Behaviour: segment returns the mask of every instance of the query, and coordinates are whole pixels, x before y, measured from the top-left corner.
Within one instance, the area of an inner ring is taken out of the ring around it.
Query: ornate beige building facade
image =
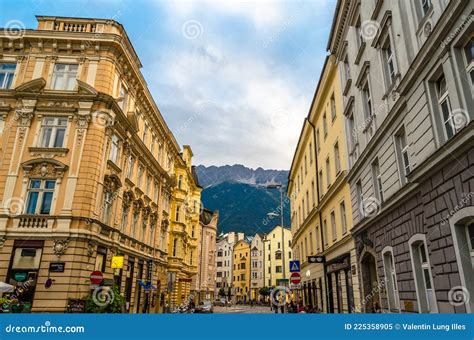
[[[161,311],[166,297],[167,281],[166,269],[172,258],[168,259],[168,241],[171,197],[179,172],[175,176],[175,169],[190,171],[187,147],[183,155],[152,97],[140,71],[141,63],[122,25],[112,20],[47,17],[39,17],[37,30],[25,30],[14,36],[6,30],[0,31],[0,63],[5,74],[0,93],[0,280],[17,286],[27,282],[29,286],[22,302],[23,311],[64,312],[98,287],[91,285],[91,271],[102,271],[104,279],[100,285],[117,285],[126,300],[126,311],[136,313]],[[191,263],[192,251],[184,262],[187,275],[197,272],[196,263]],[[177,234],[184,235],[184,226],[172,222],[172,241]],[[112,268],[112,261],[122,256],[123,264]],[[199,190],[195,189],[193,198],[199,202]],[[190,216],[199,224],[199,213]],[[198,238],[190,236],[189,242],[196,244]],[[179,197],[172,200],[175,206]]]
[[[168,277],[170,284],[172,288],[169,297],[169,305],[172,309],[181,304],[190,302],[191,294],[196,288],[193,282],[196,282],[196,277],[198,273],[199,251],[200,236],[199,232],[200,228],[200,212],[201,208],[200,195],[202,189],[199,185],[198,180],[192,162],[193,153],[190,147],[185,145],[181,156],[175,164],[175,174],[176,184],[172,192],[171,209],[171,221],[169,246],[168,267],[169,272]]]

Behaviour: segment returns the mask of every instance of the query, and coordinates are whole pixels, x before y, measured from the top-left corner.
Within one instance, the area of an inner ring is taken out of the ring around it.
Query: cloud
[[[148,43],[155,56],[151,63],[145,64],[147,78],[161,111],[180,144],[190,144],[194,152],[194,163],[207,165],[242,164],[252,167],[289,169],[303,120],[307,114],[317,80],[325,55],[326,32],[318,27],[311,28],[315,21],[330,21],[330,17],[322,8],[322,3],[316,6],[320,11],[314,11],[314,4],[305,2],[303,6],[288,7],[288,2],[201,2],[180,1],[163,4],[166,19],[161,22],[167,35],[165,43],[152,40]],[[182,25],[187,22],[193,22],[193,29],[183,33]]]
[[[192,15],[199,11],[199,8],[205,8],[205,11],[214,12],[213,14],[231,16],[243,18],[252,22],[258,29],[270,26],[274,26],[280,24],[284,17],[284,13],[285,3],[283,2],[262,0],[253,2],[249,1],[223,0],[204,1],[184,0],[178,1],[168,1],[164,3],[164,7],[170,14],[185,17]]]

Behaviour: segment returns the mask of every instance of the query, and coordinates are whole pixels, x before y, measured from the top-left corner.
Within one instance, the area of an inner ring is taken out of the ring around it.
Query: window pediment
[[[46,84],[46,82],[44,78],[36,78],[20,85],[15,88],[15,91],[20,92],[41,92],[44,88]]]
[[[22,163],[22,167],[24,171],[26,176],[30,178],[62,178],[64,174],[67,170],[68,166],[56,160],[50,159],[34,159]]]

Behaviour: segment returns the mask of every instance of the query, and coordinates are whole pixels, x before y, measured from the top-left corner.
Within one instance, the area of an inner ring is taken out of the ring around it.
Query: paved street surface
[[[256,314],[273,313],[270,311],[270,307],[266,306],[257,306],[251,307],[247,305],[235,305],[231,307],[225,307],[215,306],[214,309],[214,313],[218,313],[223,314],[221,313],[236,314]]]

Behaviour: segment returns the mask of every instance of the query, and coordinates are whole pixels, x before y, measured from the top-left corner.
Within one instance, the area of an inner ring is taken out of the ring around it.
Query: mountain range
[[[283,184],[284,216],[284,225],[289,227],[290,221],[289,201],[285,199],[288,173],[286,170],[266,170],[262,168],[252,169],[242,165],[208,166],[198,165],[196,171],[200,185],[204,188],[201,195],[202,203],[206,208],[219,211],[218,233],[233,231],[243,232],[250,236],[258,232],[268,232],[275,226],[281,224],[280,217],[270,217],[266,214],[273,212],[278,213],[280,205],[280,190],[266,187],[272,184]]]

